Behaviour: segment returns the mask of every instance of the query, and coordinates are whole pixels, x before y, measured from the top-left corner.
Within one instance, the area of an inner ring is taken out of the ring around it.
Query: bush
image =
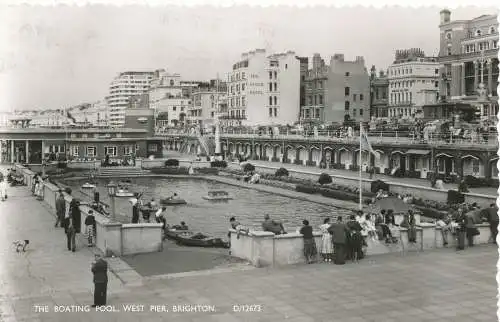
[[[223,160],[215,160],[217,161],[212,161],[210,164],[211,168],[226,168],[227,166],[227,162]]]
[[[469,188],[473,188],[480,187],[490,186],[490,180],[489,180],[485,178],[477,178],[473,176],[469,175],[464,178],[465,182]]]
[[[179,160],[175,159],[169,159],[165,161],[165,166],[168,167],[178,167],[179,165]]]
[[[318,183],[322,185],[327,184],[328,184],[332,183],[332,179],[331,176],[326,173],[321,173],[318,180]]]
[[[243,170],[245,172],[251,172],[255,171],[255,166],[249,163],[248,163],[244,165]]]
[[[371,182],[371,186],[370,190],[372,193],[376,193],[381,189],[384,191],[389,191],[389,185],[383,181],[379,180],[378,180]]]
[[[152,173],[157,174],[163,174],[182,175],[188,175],[189,173],[189,169],[186,167],[168,167],[166,168],[152,168],[151,171]]]
[[[288,170],[282,167],[277,170],[276,169],[275,175],[276,177],[280,177],[285,176],[285,177],[289,176],[289,174]]]
[[[448,192],[447,201],[448,204],[459,204],[464,203],[465,199],[463,194],[457,191],[453,190],[449,190]]]

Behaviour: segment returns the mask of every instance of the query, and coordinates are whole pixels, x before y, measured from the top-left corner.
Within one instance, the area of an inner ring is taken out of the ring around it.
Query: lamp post
[[[115,210],[115,198],[117,187],[117,186],[115,183],[111,182],[107,185],[108,193],[109,198],[110,196],[111,206],[111,216],[112,220],[115,220],[115,215],[116,217]]]

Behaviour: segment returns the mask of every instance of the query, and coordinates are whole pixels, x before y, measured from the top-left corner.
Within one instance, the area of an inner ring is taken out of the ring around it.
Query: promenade
[[[90,267],[94,253],[80,240],[77,252],[67,252],[62,228],[54,228],[54,216],[43,203],[34,199],[26,187],[9,188],[9,200],[0,204],[0,223],[3,229],[0,239],[2,246],[2,263],[0,271],[0,321],[187,321],[191,322],[202,321],[344,321],[348,322],[381,321],[496,321],[497,284],[495,279],[497,256],[497,248],[491,245],[477,247],[460,252],[448,248],[408,255],[392,254],[369,257],[356,264],[349,263],[344,266],[318,264],[262,269],[250,268],[218,269],[190,273],[142,277],[118,258],[107,259],[110,265],[108,304],[117,312],[96,312],[88,307],[93,303]],[[26,253],[17,253],[13,250],[12,241],[30,238],[30,244]],[[55,306],[64,306],[69,309],[71,305],[89,309],[91,312],[65,313],[55,312]],[[176,305],[199,305],[196,309],[206,309],[211,312],[173,312]],[[235,312],[242,309],[234,305],[253,305],[253,309],[261,312]],[[135,307],[141,312],[126,312],[126,304],[145,305]],[[149,305],[164,305],[155,309],[169,310],[169,312],[155,312]],[[47,308],[47,312],[36,312],[36,306]]]

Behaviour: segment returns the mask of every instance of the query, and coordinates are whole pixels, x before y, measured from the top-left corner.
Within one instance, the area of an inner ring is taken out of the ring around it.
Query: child
[[[246,232],[248,235],[249,229],[245,227],[238,222],[236,221],[235,217],[231,217],[230,220],[230,224],[232,229],[236,230],[237,234],[237,239],[239,239],[239,236],[241,232]],[[230,238],[230,233],[228,233],[228,237]]]
[[[88,247],[93,247],[95,244],[95,239],[94,241],[96,228],[95,225],[95,218],[93,214],[93,210],[89,210],[88,216],[87,216],[85,220],[87,239],[88,237]]]

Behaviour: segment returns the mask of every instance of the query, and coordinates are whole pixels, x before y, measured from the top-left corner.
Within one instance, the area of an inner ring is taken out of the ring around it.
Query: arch
[[[400,154],[402,155],[407,154],[399,150],[397,150],[390,153],[392,154],[390,155],[395,154]]]
[[[300,162],[300,163],[305,165],[306,163],[309,159],[309,155],[308,151],[310,151],[305,147],[301,145],[299,145],[296,149],[297,152],[298,150],[298,155],[297,157]]]
[[[264,150],[263,152],[264,156],[269,160],[267,161],[272,161],[272,159],[274,156],[274,148],[271,144],[267,144],[264,146]]]
[[[374,150],[374,151],[380,154],[385,154],[385,152],[379,149],[378,149]]]
[[[314,145],[313,144],[310,148],[310,150],[322,150],[320,148]]]
[[[297,150],[306,149],[306,147],[302,145],[299,145],[294,148]]]
[[[468,154],[468,155],[463,156],[461,157],[462,161],[464,159],[471,158],[477,160],[479,160],[479,158],[473,155]]]
[[[345,148],[346,147],[342,147],[338,149],[338,152],[341,153],[343,151],[349,152],[349,149]]]
[[[333,151],[335,150],[331,147],[327,146],[328,147],[324,147],[324,151],[329,151],[327,150],[332,151]]]
[[[484,177],[484,165],[482,161],[483,160],[481,160],[475,156],[471,155],[467,155],[461,158],[461,163],[462,175],[465,176]]]
[[[289,144],[287,146],[286,144],[285,150],[291,149],[295,149],[295,147]]]
[[[446,153],[440,153],[438,154],[434,157],[439,158],[444,156],[449,158],[453,158],[453,156]]]
[[[264,148],[266,148],[270,146],[272,147],[272,144],[268,143],[266,143],[262,146],[264,146]]]

